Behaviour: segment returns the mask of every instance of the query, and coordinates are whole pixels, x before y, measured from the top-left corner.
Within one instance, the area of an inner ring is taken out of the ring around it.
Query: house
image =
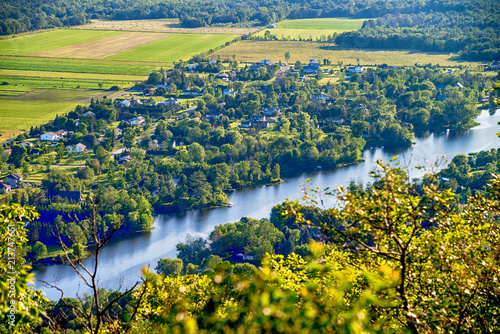
[[[96,116],[95,113],[92,112],[92,111],[88,111],[82,114],[85,116],[90,116],[94,117]]]
[[[281,115],[280,108],[278,107],[265,107],[267,108],[263,108],[263,114],[266,116],[279,116]]]
[[[119,159],[119,163],[122,164],[124,164],[131,161],[132,160],[130,156],[131,155],[127,155]]]
[[[170,98],[166,100],[162,102],[161,102],[157,104],[162,104],[166,106],[172,106],[180,104],[180,102],[175,98]]]
[[[117,128],[115,129],[117,136],[121,136],[123,134],[123,130],[119,128]]]
[[[78,204],[80,204],[81,203],[83,199],[82,196],[81,191],[60,191],[56,196],[60,197],[65,200],[66,200],[71,203]]]
[[[230,95],[234,97],[236,93],[235,92],[234,90],[229,88],[225,88],[223,91],[223,96]]]
[[[16,189],[16,188],[20,187],[23,182],[23,175],[19,174],[9,174],[4,181],[4,183],[8,184],[12,189]]]
[[[259,62],[262,64],[270,66],[274,66],[276,64],[269,59],[263,59]]]
[[[48,132],[46,133],[45,133],[40,136],[40,140],[45,141],[58,141],[60,140],[60,136],[53,132]]]
[[[254,256],[253,255],[249,255],[240,253],[235,256],[243,258],[241,259],[244,260],[248,260],[252,261],[254,260]]]
[[[245,122],[241,122],[240,125],[241,128],[250,128],[252,127],[252,123],[249,121],[243,121]]]
[[[275,24],[271,24],[267,26],[267,28],[272,29],[277,27],[277,25]]]
[[[3,153],[1,154],[4,155],[11,155],[12,151],[12,149],[5,149]]]
[[[257,125],[262,128],[269,128],[269,121],[259,121],[261,122],[257,122]]]
[[[222,113],[210,113],[205,115],[205,118],[208,122],[212,117],[216,120],[218,120],[223,116]]]
[[[63,137],[67,135],[68,133],[67,131],[63,130],[57,130],[59,131],[55,132],[58,136],[62,138]]]
[[[318,72],[318,68],[314,66],[303,66],[303,73],[308,74],[316,74]]]
[[[215,76],[215,78],[219,79],[223,79],[223,78],[227,79],[228,78],[228,74],[224,73],[217,73]]]
[[[199,64],[197,63],[193,63],[195,64],[189,64],[187,65],[187,69],[191,71],[196,69],[197,68]]]
[[[251,122],[259,122],[266,121],[266,116],[260,115],[252,115],[249,117]]]
[[[358,66],[354,67],[348,67],[347,70],[348,72],[353,73],[362,73],[364,70],[362,66]]]
[[[86,152],[87,150],[86,146],[84,144],[80,143],[79,142],[76,146],[75,144],[75,149],[77,153],[79,153]]]
[[[207,62],[210,64],[216,64],[217,62],[217,60],[212,59]]]
[[[278,121],[278,119],[273,117],[270,117],[266,120],[270,123],[277,123]]]
[[[130,124],[133,125],[137,125],[141,126],[146,124],[144,117],[140,116],[135,118],[134,117],[131,121],[130,119]]]
[[[161,187],[157,187],[150,192],[152,196],[155,196],[159,194],[161,189],[159,188]]]
[[[126,108],[130,107],[131,104],[129,100],[124,100],[120,102],[120,105],[124,107],[128,107]]]
[[[452,87],[458,87],[460,92],[461,91],[462,91],[464,87],[464,86],[459,82]]]
[[[152,140],[150,141],[148,146],[150,147],[148,148],[158,148],[160,147],[159,143],[157,139]]]
[[[4,182],[0,182],[0,194],[8,193],[11,192],[11,186],[8,184],[2,183]]]
[[[324,102],[329,99],[329,96],[324,94],[318,94],[320,95],[316,95],[311,98],[312,102]]]
[[[32,143],[28,141],[24,141],[19,144],[19,145],[27,147],[32,147],[34,146],[33,143]]]
[[[496,60],[495,61],[494,60],[490,66],[490,69],[495,70],[496,70],[500,69],[500,61]]]

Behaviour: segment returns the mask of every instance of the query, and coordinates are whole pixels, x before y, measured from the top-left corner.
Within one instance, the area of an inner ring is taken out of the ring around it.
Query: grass
[[[278,28],[291,29],[320,29],[349,30],[357,30],[361,28],[365,19],[354,19],[332,18],[318,18],[314,19],[308,19],[288,20],[280,22],[277,26]]]
[[[326,41],[328,36],[341,33],[346,30],[330,29],[288,29],[277,28],[273,29],[266,29],[259,32],[254,36],[264,36],[267,30],[273,35],[275,36],[280,40],[302,40],[306,39],[319,40]]]
[[[140,61],[169,62],[177,61],[181,59],[187,60],[197,54],[211,50],[233,40],[238,35],[196,34],[175,34],[148,44],[104,58],[110,60]]]
[[[56,115],[61,115],[73,110],[76,104],[84,104],[88,102],[90,98],[99,94],[102,95],[103,91],[90,90],[86,91],[80,90],[37,90],[28,93],[22,96],[12,97],[0,97],[0,135],[1,133],[0,141],[4,141],[7,137],[30,129],[31,126],[36,126],[45,123],[54,119]]]
[[[95,20],[90,24],[76,27],[75,29],[96,30],[128,31],[145,32],[160,32],[175,33],[222,34],[236,34],[240,35],[244,34],[248,34],[259,30],[259,28],[239,27],[211,27],[185,28],[181,27],[179,20],[171,19],[161,19],[159,20],[137,20],[117,21]]]
[[[14,70],[0,69],[0,76],[19,76],[28,77],[51,78],[78,79],[89,80],[121,81],[142,81],[148,78],[147,77],[138,75],[116,74],[83,73],[60,72],[40,71],[18,70]],[[2,88],[0,84],[0,91]]]
[[[53,31],[13,38],[6,40],[0,40],[0,55],[28,55],[33,53],[51,50],[58,48],[74,45],[74,44],[87,42],[122,34],[122,32],[106,31],[95,31],[73,30],[55,30]]]
[[[6,76],[0,75],[0,82],[7,82],[15,87],[21,87],[20,91],[29,89],[31,90],[39,88],[62,89],[108,89],[113,86],[126,87],[132,86],[135,82],[131,81],[122,81],[100,80],[69,79],[54,78],[11,76]]]
[[[445,66],[452,66],[478,64],[471,62],[462,62],[449,59],[453,55],[440,53],[427,53],[408,51],[364,50],[346,49],[325,43],[308,42],[288,41],[265,41],[245,40],[233,44],[215,53],[211,58],[216,59],[219,55],[224,59],[231,59],[234,54],[238,60],[246,62],[257,62],[264,58],[268,58],[276,62],[281,61],[285,61],[284,54],[288,51],[291,57],[289,62],[294,63],[297,59],[304,63],[314,58],[321,61],[326,58],[331,60],[334,64],[340,61],[345,65],[356,64],[358,58],[361,65],[369,65],[386,64],[396,66],[412,66],[417,63],[420,64],[439,64]]]
[[[154,70],[165,64],[156,63],[112,61],[92,59],[79,59],[57,58],[25,57],[0,57],[0,69],[39,71],[60,72],[83,73],[114,74],[119,75],[148,75]]]

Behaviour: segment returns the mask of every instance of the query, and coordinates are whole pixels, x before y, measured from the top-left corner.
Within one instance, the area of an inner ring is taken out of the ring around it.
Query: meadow
[[[65,30],[57,30],[28,35],[9,39],[0,40],[0,55],[29,55],[33,53],[41,52],[69,46],[80,43],[83,43],[119,35],[124,33],[123,32],[111,31],[93,31]]]
[[[291,41],[267,41],[245,40],[231,45],[215,53],[211,58],[216,58],[220,55],[222,59],[231,59],[234,54],[238,60],[245,62],[257,62],[264,58],[268,58],[275,62],[281,61],[285,61],[284,55],[287,50],[290,54],[290,63],[295,63],[298,59],[303,63],[307,62],[311,59],[317,59],[321,61],[324,59],[330,59],[333,64],[337,63],[341,61],[345,65],[352,65],[357,64],[358,58],[361,65],[369,65],[386,64],[396,66],[412,66],[417,63],[422,65],[425,64],[439,64],[443,66],[476,65],[478,63],[456,61],[451,59],[453,55],[438,53],[426,53],[406,51],[369,50],[369,51],[354,49],[344,49],[337,46],[324,43]]]
[[[108,89],[113,86],[125,87],[133,85],[134,81],[122,81],[87,79],[54,78],[46,77],[15,76],[0,75],[0,82],[7,82],[9,86],[13,85],[14,87],[21,86],[21,90],[43,88],[68,89]],[[2,88],[8,86],[4,84],[0,86],[0,96],[1,94]]]
[[[237,34],[239,35],[248,34],[259,30],[259,28],[241,27],[211,27],[185,28],[181,27],[179,20],[171,19],[163,19],[159,20],[134,20],[118,21],[94,20],[89,24],[76,27],[74,29],[91,30],[100,30],[123,31],[150,32],[182,33],[203,34]]]
[[[39,89],[20,96],[13,97],[7,96],[0,97],[0,141],[4,141],[10,137],[25,131],[29,130],[31,126],[36,126],[47,122],[54,119],[56,115],[61,115],[69,112],[78,104],[85,104],[89,102],[92,97],[105,95],[106,92],[95,90],[69,90],[47,89]]]
[[[277,24],[277,28],[290,29],[330,29],[348,31],[353,30],[357,30],[361,28],[365,19],[353,19],[331,18],[318,18],[316,19],[307,19],[289,20],[283,21]]]
[[[105,58],[107,60],[141,61],[164,62],[170,62],[177,61],[181,59],[186,60],[197,54],[211,50],[235,39],[239,35],[205,34],[174,34],[167,37],[130,50],[119,53]]]
[[[154,70],[165,64],[156,63],[138,62],[111,61],[94,59],[79,59],[57,58],[27,57],[0,57],[0,69],[39,71],[83,73],[110,74],[123,75],[148,75]]]
[[[326,41],[327,37],[330,36],[348,31],[359,30],[362,26],[365,19],[352,19],[330,18],[319,18],[317,19],[307,19],[289,20],[283,21],[277,24],[277,28],[265,29],[257,33],[256,36],[263,36],[268,31],[280,40],[301,40],[308,39]]]

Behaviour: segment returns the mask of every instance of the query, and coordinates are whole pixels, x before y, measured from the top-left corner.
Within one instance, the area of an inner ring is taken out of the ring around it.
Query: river
[[[414,145],[408,149],[396,151],[390,151],[383,148],[372,148],[363,153],[366,162],[333,170],[320,170],[304,173],[276,186],[264,186],[236,191],[229,195],[229,200],[235,207],[207,210],[197,210],[178,215],[160,215],[155,218],[153,231],[124,239],[113,241],[103,249],[100,257],[99,272],[100,287],[116,289],[130,286],[140,279],[140,271],[143,266],[149,266],[153,271],[159,258],[176,257],[176,243],[185,242],[187,235],[207,237],[216,225],[238,221],[241,217],[268,218],[272,207],[288,198],[293,199],[302,197],[300,184],[306,179],[311,178],[313,187],[325,188],[348,184],[350,180],[366,183],[370,180],[368,172],[374,168],[374,162],[380,159],[386,163],[395,155],[399,155],[398,161],[407,168],[411,178],[420,177],[426,172],[415,167],[421,165],[430,170],[436,161],[441,169],[446,165],[443,155],[451,159],[454,155],[480,151],[500,147],[500,140],[496,134],[499,130],[500,113],[491,116],[488,111],[483,111],[476,120],[480,125],[470,130],[447,131],[440,133],[423,133],[416,136]],[[65,297],[74,297],[77,293],[81,295],[87,292],[86,287],[69,266],[53,265],[35,270],[35,277],[39,280],[54,282],[65,291]],[[36,286],[43,289],[49,299],[58,299],[60,295],[57,290],[44,287],[40,282],[36,282]],[[93,264],[93,258],[85,259],[85,265]]]

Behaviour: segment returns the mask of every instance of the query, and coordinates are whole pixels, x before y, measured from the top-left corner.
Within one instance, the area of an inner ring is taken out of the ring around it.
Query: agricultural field
[[[83,73],[107,74],[124,75],[133,75],[146,76],[150,73],[164,64],[148,62],[136,62],[110,61],[94,59],[80,59],[58,58],[26,57],[0,56],[0,69],[35,71]]]
[[[0,76],[23,76],[28,77],[47,78],[70,79],[95,80],[120,81],[130,81],[128,82],[143,80],[147,79],[147,76],[143,75],[114,74],[85,73],[60,72],[40,71],[20,70],[0,69]]]
[[[79,26],[73,29],[88,30],[126,31],[147,32],[181,33],[202,34],[232,34],[243,35],[258,31],[260,28],[220,27],[211,27],[185,28],[181,27],[178,20],[171,20],[165,19],[163,20],[137,20],[117,21],[97,20],[93,20],[91,24]]]
[[[275,36],[280,40],[300,40],[309,39],[326,41],[328,36],[330,36],[348,31],[359,30],[362,26],[365,19],[350,19],[328,18],[321,18],[319,19],[311,19],[289,20],[278,23],[276,28],[262,30],[255,36],[264,36],[268,30],[271,35]]]
[[[197,54],[208,51],[231,41],[235,39],[238,35],[204,34],[173,34],[166,38],[161,39],[136,48],[113,55],[106,58],[108,60],[140,61],[163,62],[170,62],[177,61],[181,59],[186,60]]]
[[[46,51],[101,39],[116,36],[124,33],[122,32],[104,31],[89,31],[67,30],[56,30],[46,32],[8,39],[0,40],[0,55],[29,55],[35,53]]]
[[[347,31],[357,30],[361,28],[365,20],[366,19],[354,19],[332,18],[319,18],[317,19],[307,19],[289,20],[283,21],[277,24],[277,28],[290,29],[331,29]]]
[[[359,61],[361,65],[369,65],[386,64],[396,66],[411,66],[415,64],[439,64],[443,66],[476,65],[478,63],[457,61],[451,59],[452,55],[440,53],[426,53],[407,51],[367,50],[349,49],[341,48],[337,46],[324,43],[289,41],[267,41],[245,40],[231,45],[215,53],[211,58],[216,58],[220,55],[222,59],[231,59],[234,54],[238,60],[245,62],[257,62],[264,58],[268,58],[276,62],[280,61],[285,62],[284,54],[288,51],[290,54],[290,62],[293,63],[299,59],[302,63],[307,62],[311,59],[319,59],[317,60],[329,59],[334,63],[342,62],[344,65],[355,64]]]
[[[32,56],[51,57],[86,58],[93,58],[100,59],[147,44],[169,36],[168,34],[158,33],[123,33],[117,36],[113,36],[76,44],[41,52],[31,54]]]
[[[105,95],[106,92],[94,90],[71,90],[39,89],[20,96],[13,97],[7,96],[0,97],[0,142],[27,130],[32,126],[36,126],[47,122],[55,118],[56,115],[61,115],[73,110],[76,105],[88,103],[92,97]]]

